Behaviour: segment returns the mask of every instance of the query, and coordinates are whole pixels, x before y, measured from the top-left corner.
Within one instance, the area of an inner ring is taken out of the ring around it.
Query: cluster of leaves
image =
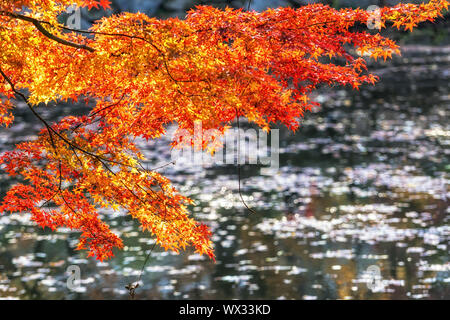
[[[0,162],[9,175],[21,177],[23,182],[13,186],[2,201],[0,211],[15,212],[31,211],[32,219],[42,226],[55,229],[61,226],[82,230],[79,248],[87,248],[90,254],[102,260],[111,256],[113,248],[122,246],[122,242],[99,217],[97,208],[123,209],[140,221],[143,229],[152,232],[161,246],[175,251],[193,245],[198,252],[214,257],[209,229],[191,218],[187,210],[190,200],[177,192],[168,179],[153,170],[145,170],[140,163],[145,159],[135,143],[137,138],[155,139],[163,135],[168,124],[177,123],[180,129],[193,132],[195,121],[202,121],[202,130],[216,129],[223,133],[236,117],[243,116],[267,130],[278,121],[293,130],[297,130],[299,118],[315,104],[307,97],[319,84],[359,86],[364,83],[374,84],[377,77],[367,72],[366,61],[362,56],[389,58],[400,50],[394,42],[373,31],[356,31],[355,26],[367,24],[373,13],[360,9],[335,9],[319,4],[294,9],[288,8],[270,9],[261,13],[201,6],[189,12],[184,20],[174,19],[159,20],[140,13],[125,13],[101,19],[88,30],[73,30],[59,23],[57,17],[70,5],[109,8],[108,0],[0,0],[0,72],[3,80],[0,84],[0,123],[8,127],[13,121],[13,98],[24,100],[32,113],[45,124],[36,140],[18,144],[15,150],[3,153]],[[424,5],[401,4],[395,7],[379,9],[380,27],[392,22],[396,28],[411,29],[422,21],[433,21],[449,3],[443,0],[432,0]],[[88,116],[69,116],[54,124],[49,124],[39,115],[39,109],[51,101],[75,101],[79,99],[95,102]],[[211,141],[202,140],[203,148]],[[51,203],[54,210],[44,208]]]

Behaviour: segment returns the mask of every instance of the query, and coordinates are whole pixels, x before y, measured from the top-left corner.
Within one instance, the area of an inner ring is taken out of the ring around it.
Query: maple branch
[[[86,45],[80,44],[75,43],[61,38],[53,34],[46,30],[43,26],[43,22],[37,19],[28,16],[17,14],[12,13],[4,11],[0,11],[0,14],[6,16],[25,21],[30,22],[35,26],[38,31],[39,31],[45,36],[52,40],[64,45],[73,47],[79,49],[83,49],[91,52],[95,52],[95,49]],[[47,24],[51,25],[50,23]]]
[[[96,111],[89,115],[89,117],[93,117],[97,114],[105,110],[113,107],[118,105],[123,99],[125,95],[125,93],[123,93],[119,101],[117,101],[117,102],[104,107],[99,110]],[[85,124],[81,122],[73,128],[71,129],[73,133],[74,132],[78,130],[77,129],[83,125]],[[106,115],[111,111],[110,109],[107,113],[96,120],[91,122],[92,123],[99,121],[103,118],[101,117],[106,117]]]
[[[110,160],[89,152],[73,144],[62,136],[51,127],[34,109],[29,102],[25,95],[20,92],[16,90],[14,85],[7,75],[6,75],[0,67],[0,73],[3,77],[8,83],[11,87],[14,93],[20,96],[26,103],[33,113],[40,121],[44,123],[49,133],[51,140],[52,146],[56,149],[51,132],[55,133],[56,135],[70,146],[75,153],[76,153],[74,149],[77,149],[97,159],[106,169],[108,171],[116,177],[116,173],[103,161],[110,161],[115,163],[115,161]],[[44,203],[45,204],[51,201],[56,195],[60,194],[60,195],[68,207],[75,213],[77,213],[69,205],[63,195],[61,186],[62,184],[61,161],[59,163],[59,185],[58,189],[53,196]],[[135,194],[135,192],[121,180],[119,180],[121,183],[134,197],[145,205],[147,205],[147,203]],[[144,188],[138,184],[135,185],[149,196],[156,196],[159,200],[163,201],[159,195],[155,191],[150,188],[149,190],[154,194],[152,195]],[[164,206],[165,212],[161,221],[168,222],[166,217],[167,213],[167,206]]]
[[[109,242],[110,244],[114,244],[113,243],[110,239],[103,237],[105,236],[100,236],[100,235],[93,232],[88,228],[87,227],[87,230],[90,234],[92,238],[92,239],[96,239],[101,238],[107,242]],[[61,192],[61,195],[60,195],[64,202],[67,208],[69,208],[75,216],[78,216],[78,214],[68,202],[64,196],[63,192]],[[79,229],[82,231],[85,231],[86,229],[84,230],[81,228]],[[82,220],[86,220],[86,218],[82,218]]]
[[[37,23],[42,28],[42,24],[45,24],[55,28],[59,28],[68,31],[80,33],[97,35],[112,36],[123,37],[133,39],[137,39],[142,40],[148,43],[156,50],[160,53],[163,51],[155,45],[155,44],[148,40],[143,37],[125,34],[119,33],[109,33],[94,31],[73,28],[67,27],[63,25],[55,25],[47,21],[37,19],[26,16],[11,13],[3,11],[0,11],[0,14],[7,15],[12,17],[30,22],[36,25]],[[51,34],[46,30],[44,29],[45,32],[56,38],[56,39],[52,38],[53,40],[58,41],[57,39],[76,45],[76,47],[80,47],[90,51],[94,53],[95,49],[84,45],[75,44],[63,39],[61,39]]]
[[[125,164],[114,161],[92,153],[79,147],[68,140],[60,134],[49,125],[46,120],[41,117],[34,109],[29,102],[25,95],[20,92],[21,91],[16,90],[15,86],[9,78],[3,71],[0,67],[0,73],[3,77],[8,83],[15,94],[19,95],[25,102],[29,108],[33,113],[46,127],[49,134],[52,146],[57,154],[56,146],[53,139],[52,132],[56,135],[67,144],[72,150],[78,160],[82,165],[81,161],[76,153],[76,149],[92,157],[101,163],[106,169],[108,171],[115,176],[117,176],[116,174],[104,161],[112,163],[134,168],[140,170],[139,168]],[[61,187],[62,183],[61,160],[59,160],[59,187],[55,194],[49,199],[45,203],[49,202],[58,194],[62,191]],[[155,191],[150,188],[149,189],[152,193],[151,195],[145,188],[138,184],[135,185],[149,196],[155,197],[162,201],[162,199]],[[136,195],[133,190],[128,187],[122,180],[119,180],[124,187],[137,199],[145,205],[146,205],[146,202]],[[167,221],[166,217],[167,213],[167,206],[164,207],[165,211],[164,216],[162,220]]]
[[[47,123],[48,122],[40,116],[40,114],[35,111],[25,95],[16,89],[14,84],[9,77],[5,74],[0,67],[0,74],[8,83],[15,94],[21,97],[36,117],[45,125],[50,136],[50,140],[56,154],[57,152],[53,139],[52,132],[70,147],[80,162],[81,161],[76,154],[76,149],[92,157],[101,163],[111,175],[118,176],[105,162],[110,162],[116,164],[134,168],[140,170],[139,168],[114,161],[114,160],[107,159],[101,156],[90,152],[81,148],[64,137]],[[53,196],[44,203],[45,204],[51,201],[56,195],[60,194],[64,201],[68,205],[62,194],[62,187],[61,189],[62,181],[61,162],[59,159],[59,185],[58,189]],[[135,185],[147,195],[164,202],[162,198],[152,189],[148,188],[152,193],[152,194],[138,183]],[[120,183],[131,193],[134,198],[141,202],[144,206],[148,204],[142,199],[128,186],[119,178]],[[167,214],[167,206],[164,204],[164,215],[160,221],[169,222],[171,221],[166,219]],[[164,189],[160,186],[163,193],[164,193]]]
[[[43,118],[42,118],[40,114],[35,111],[33,107],[29,102],[26,96],[16,89],[14,85],[7,75],[0,69],[0,73],[3,77],[8,83],[11,87],[13,92],[17,95],[21,97],[35,116],[44,124],[49,132],[52,132],[64,142],[70,146],[71,148],[76,149],[92,157],[101,162],[104,161],[131,168],[136,168],[136,167],[113,160],[105,158],[102,156],[91,152],[84,149],[73,143],[58,132]]]
[[[59,183],[58,190],[47,200],[40,206],[42,208],[45,204],[49,203],[52,199],[61,192],[62,182],[62,166],[60,158],[59,160],[59,166],[58,164],[59,172]],[[6,75],[0,67],[0,73],[2,76],[8,83],[11,87],[14,93],[15,93],[22,97],[29,107],[28,99],[23,95],[23,94],[16,90],[14,85],[10,79]],[[58,154],[52,133],[48,124],[47,124],[44,119],[44,124],[46,125],[50,140],[52,146],[55,152],[55,154]],[[34,113],[41,119],[37,113],[31,108]]]
[[[65,41],[65,45],[74,44],[73,47],[86,49],[92,52],[95,52],[95,49],[84,45],[75,44],[65,40],[57,37],[51,34],[46,30],[42,26],[42,24],[46,24],[52,27],[57,28],[68,31],[87,34],[108,36],[115,37],[123,37],[125,38],[142,40],[150,45],[162,56],[164,65],[167,73],[171,80],[178,84],[178,82],[195,82],[192,80],[185,80],[175,79],[170,72],[168,66],[166,57],[163,51],[151,41],[143,37],[139,36],[120,33],[110,33],[78,29],[67,27],[63,25],[55,25],[47,21],[35,19],[27,16],[20,15],[16,15],[8,12],[0,11],[0,12],[16,18],[31,22],[44,34],[52,39],[61,43],[59,40]],[[208,82],[204,79],[198,80],[202,82]],[[198,95],[189,95],[189,97],[194,96],[200,96]],[[179,91],[180,94],[185,95],[181,92]]]

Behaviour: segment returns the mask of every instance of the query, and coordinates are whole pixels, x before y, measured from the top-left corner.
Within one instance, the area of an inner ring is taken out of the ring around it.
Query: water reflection
[[[357,94],[342,90],[324,90],[315,98],[324,104],[321,109],[307,115],[297,135],[281,131],[280,171],[274,176],[259,176],[259,166],[243,166],[244,199],[259,212],[256,216],[245,210],[237,195],[236,167],[220,166],[180,170],[175,166],[165,170],[183,193],[197,200],[198,206],[192,208],[193,216],[208,223],[213,230],[217,264],[189,251],[180,255],[156,250],[146,268],[142,286],[137,290],[136,299],[398,299],[449,298],[450,264],[448,257],[450,232],[448,201],[449,144],[450,130],[448,123],[450,99],[447,80],[424,85],[408,84],[364,90]],[[125,215],[106,216],[114,231],[123,237],[126,249],[117,252],[115,259],[108,263],[97,262],[74,250],[78,234],[64,230],[54,233],[39,229],[28,222],[28,214],[4,215],[0,217],[0,298],[43,299],[128,299],[125,285],[135,280],[153,240],[138,232],[138,225]],[[10,149],[14,143],[31,137],[23,133],[36,132],[37,125],[24,110],[12,131],[3,130],[0,135],[0,149]],[[165,141],[152,143],[146,147],[149,157],[155,162],[167,162],[170,156]],[[66,287],[68,265],[78,265],[81,269],[81,286],[73,292]],[[368,289],[368,267],[379,266],[381,290]],[[2,174],[1,183],[3,187],[14,182]],[[57,110],[61,113],[73,112],[71,105]]]

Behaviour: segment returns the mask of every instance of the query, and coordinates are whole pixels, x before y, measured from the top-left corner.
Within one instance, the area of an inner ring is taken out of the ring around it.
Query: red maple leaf
[[[105,10],[107,9],[111,9],[110,2],[109,0],[100,0],[100,6],[104,8]]]

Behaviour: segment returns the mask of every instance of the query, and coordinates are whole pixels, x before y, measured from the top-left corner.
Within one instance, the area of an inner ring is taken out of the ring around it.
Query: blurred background
[[[144,270],[141,287],[136,291],[136,299],[450,299],[449,217],[450,89],[449,15],[433,24],[426,23],[412,33],[389,31],[384,32],[402,45],[402,56],[386,62],[370,63],[371,69],[381,78],[378,84],[353,91],[342,88],[321,88],[312,97],[322,105],[303,118],[301,127],[295,135],[280,127],[280,169],[274,176],[261,176],[258,165],[246,165],[241,168],[244,199],[258,214],[250,214],[239,201],[236,165],[221,165],[186,168],[177,166],[168,167],[163,171],[183,193],[196,201],[197,206],[191,208],[193,216],[212,227],[217,264],[189,250],[178,255],[156,248]],[[55,233],[43,230],[30,223],[28,214],[0,215],[0,299],[128,299],[126,285],[136,280],[153,241],[148,235],[140,232],[137,223],[124,214],[105,215],[113,230],[124,239],[125,247],[110,261],[101,263],[75,250],[78,233],[63,229]],[[112,0],[112,13],[140,11],[159,18],[183,17],[188,9],[200,4],[248,9],[249,1],[191,1],[187,0],[149,1]],[[33,138],[41,126],[24,107],[18,106],[13,128],[0,130],[0,151],[12,149],[16,143]],[[250,9],[263,10],[268,7],[297,6],[319,1],[336,7],[360,7],[392,5],[400,1],[337,0],[333,1],[269,0],[251,0]],[[170,161],[169,137],[141,145],[150,160],[149,166]],[[84,113],[83,106],[61,104],[42,110],[46,118],[56,120],[66,115]],[[80,266],[81,285],[74,290],[67,289],[67,268],[72,265]],[[105,13],[82,10],[82,27],[86,28]],[[14,181],[0,172],[0,186],[3,193]],[[373,269],[380,272],[374,278]],[[244,123],[243,128],[253,127]]]

